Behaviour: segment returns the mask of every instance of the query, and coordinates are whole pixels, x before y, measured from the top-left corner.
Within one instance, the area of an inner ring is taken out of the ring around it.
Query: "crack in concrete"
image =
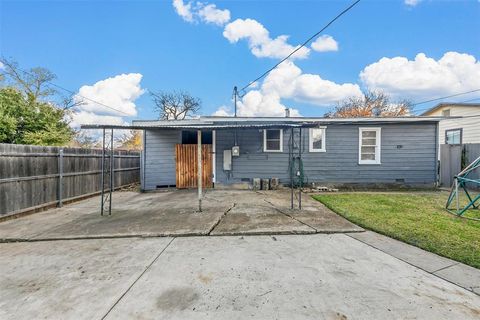
[[[237,204],[236,203],[232,203],[234,204],[224,212],[217,221],[210,229],[207,233],[208,236],[210,236],[213,231],[220,223],[223,219]]]
[[[318,233],[318,230],[310,225],[302,221],[287,213],[278,208],[271,202],[265,199],[262,199],[269,204],[277,211],[294,220],[312,229],[317,233]]]
[[[101,319],[104,320],[109,314],[124,297],[140,279],[150,268],[170,245],[175,239],[175,236],[160,252],[145,269],[133,282],[127,289],[117,300],[109,309]]]

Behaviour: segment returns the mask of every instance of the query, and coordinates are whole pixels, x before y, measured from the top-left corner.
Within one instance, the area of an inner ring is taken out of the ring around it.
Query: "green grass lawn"
[[[362,227],[388,236],[435,253],[464,263],[480,269],[480,221],[474,221],[455,217],[445,211],[444,206],[448,196],[448,192],[427,192],[391,193],[359,192],[355,193],[325,194],[315,195],[312,197],[321,202],[331,209],[352,222]],[[480,218],[479,212],[468,215],[472,217]]]

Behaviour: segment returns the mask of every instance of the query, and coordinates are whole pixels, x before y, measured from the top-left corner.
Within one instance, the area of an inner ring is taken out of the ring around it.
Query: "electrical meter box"
[[[232,148],[232,156],[238,157],[240,154],[240,150],[239,146],[235,146],[233,147]]]
[[[223,170],[227,171],[231,171],[232,165],[232,150],[228,150],[228,149],[223,151]]]

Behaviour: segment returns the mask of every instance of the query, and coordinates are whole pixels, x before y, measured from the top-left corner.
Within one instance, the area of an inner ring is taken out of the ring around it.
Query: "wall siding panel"
[[[359,127],[369,127],[366,125],[328,125],[326,131],[326,152],[309,153],[308,148],[308,129],[302,129],[302,153],[306,182],[316,182],[332,184],[383,184],[396,183],[398,179],[403,179],[407,185],[428,185],[433,186],[436,181],[437,148],[436,143],[436,123],[416,124],[384,124],[370,127],[381,127],[381,165],[358,165],[358,143]],[[263,131],[256,129],[238,129],[237,134],[237,143],[240,147],[240,157],[232,157],[232,169],[230,173],[223,171],[223,150],[233,147],[236,133],[232,130],[216,130],[216,183],[225,185],[245,182],[254,178],[279,178],[281,183],[289,184],[289,151],[290,129],[285,129],[283,133],[283,153],[263,152]],[[159,131],[147,130],[146,139],[146,189],[154,189],[158,185],[175,185],[175,144],[181,143],[181,130]]]
[[[144,190],[152,190],[157,188],[157,186],[174,186],[176,182],[176,177],[175,172],[176,168],[175,157],[175,145],[181,142],[181,130],[164,130],[160,131],[150,130],[145,130],[145,150],[144,159],[145,173]]]
[[[396,183],[396,179],[404,179],[405,183],[415,185],[422,184],[433,185],[436,180],[436,155],[437,151],[435,139],[436,129],[436,124],[390,124],[381,126],[381,165],[358,165],[358,134],[360,125],[328,125],[326,132],[326,153],[318,152],[312,153],[308,151],[308,129],[302,129],[302,153],[305,175],[307,182],[316,182],[340,184]],[[234,144],[234,131],[217,131],[216,157],[217,165],[216,171],[217,183],[227,184],[240,183],[243,179],[279,177],[281,183],[288,183],[289,179],[288,167],[290,130],[284,130],[283,147],[284,153],[263,153],[263,133],[259,130],[238,130],[237,138],[241,156],[232,158],[232,166],[233,170],[230,175],[223,171],[223,150],[231,148]]]

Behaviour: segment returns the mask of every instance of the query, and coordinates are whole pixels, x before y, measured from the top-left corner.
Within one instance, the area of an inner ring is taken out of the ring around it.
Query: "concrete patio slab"
[[[316,207],[315,210],[310,209],[302,210],[295,209],[293,210],[282,208],[280,210],[295,219],[305,224],[314,229],[318,233],[330,233],[359,232],[363,232],[364,229],[352,223],[340,216],[331,212],[331,210],[325,207]]]
[[[172,239],[167,237],[158,239],[119,239],[99,240],[8,243],[0,244],[0,255],[2,259],[0,266],[0,319],[101,319],[129,287],[163,250]]]
[[[232,208],[214,229],[212,230],[211,235],[237,235],[270,234],[297,234],[316,233],[314,229],[278,211],[278,210],[264,202],[262,205],[253,205],[239,204]]]
[[[178,190],[152,193],[114,192],[112,216],[100,216],[100,197],[95,197],[67,205],[63,207],[0,223],[0,241],[32,241],[62,239],[78,239],[128,237],[184,236],[205,235],[258,234],[280,234],[329,232],[354,232],[362,229],[342,218],[304,194],[305,210],[296,210],[288,213],[290,195],[288,190],[257,192],[245,190],[210,190],[205,193],[202,203],[203,212],[197,212],[198,208],[197,196],[195,190]]]
[[[412,319],[416,318],[433,319],[477,319],[480,315],[480,297],[470,292],[342,234],[328,235],[317,234],[313,235],[177,238],[172,243],[108,314],[107,319],[266,319]]]
[[[42,233],[31,238],[32,240],[49,239],[71,239],[94,238],[122,237],[137,236],[147,237],[166,236],[180,236],[207,235],[214,226],[220,219],[228,207],[221,207],[213,209],[204,208],[203,212],[198,212],[193,209],[144,209],[140,215],[132,214],[132,211],[127,209],[114,209],[111,216],[103,217],[97,214],[93,215],[85,216]]]

